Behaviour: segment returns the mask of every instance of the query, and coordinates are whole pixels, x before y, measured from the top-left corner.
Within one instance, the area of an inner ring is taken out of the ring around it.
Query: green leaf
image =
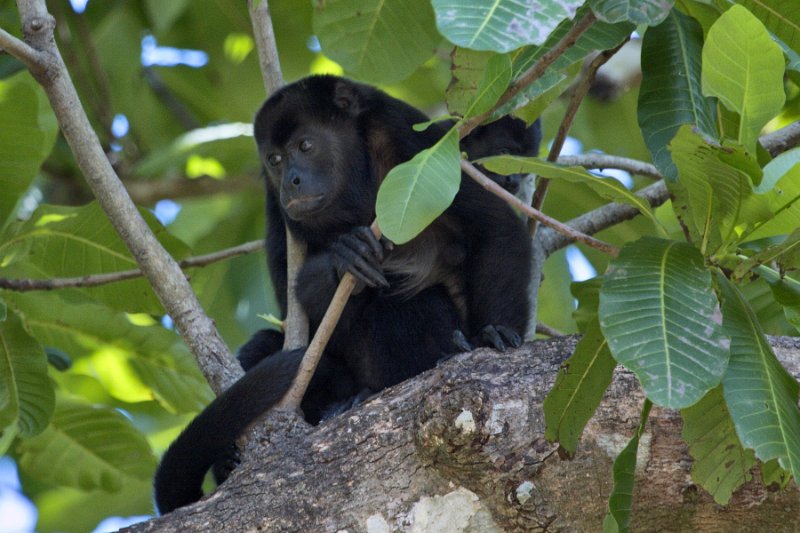
[[[0,81],[0,162],[0,231],[13,219],[18,204],[30,186],[42,163],[52,149],[58,129],[53,113],[41,88],[26,71]]]
[[[722,381],[726,401],[740,439],[743,445],[754,450],[756,455],[763,463],[776,458],[782,468],[791,472],[796,479],[800,479],[800,410],[798,406],[798,383],[781,365],[775,356],[751,308],[739,290],[722,275],[717,275],[723,301],[724,329],[731,340],[731,355],[728,369]]]
[[[791,474],[780,467],[777,460],[772,460],[761,464],[762,476],[763,484],[768,487],[771,485],[776,484],[780,489],[784,489],[788,484],[791,479]]]
[[[762,23],[743,7],[735,5],[722,15],[710,29],[702,54],[703,67],[702,84],[703,94],[715,96],[730,110],[739,114],[740,122],[738,142],[754,154],[758,135],[765,124],[781,111],[785,100],[783,84],[784,58],[779,46],[773,42]]]
[[[511,79],[511,59],[506,55],[493,55],[486,64],[482,77],[479,82],[475,93],[464,115],[465,118],[475,116],[490,110],[507,88]]]
[[[432,56],[440,40],[434,24],[433,12],[427,0],[318,0],[314,3],[313,30],[318,37],[324,53],[359,78],[374,82],[391,83],[399,81],[407,77]]]
[[[170,412],[184,413],[195,412],[203,408],[213,397],[192,356],[174,333],[159,326],[136,326],[122,313],[115,312],[103,306],[76,298],[67,301],[47,293],[27,293],[14,296],[9,302],[23,314],[30,329],[39,341],[47,345],[57,347],[73,357],[73,372],[97,377],[112,396],[130,403],[155,399]]]
[[[769,246],[740,263],[735,269],[733,275],[734,279],[741,280],[752,270],[760,265],[775,263],[785,271],[800,268],[800,228],[797,228],[781,242],[777,244]]]
[[[726,406],[721,387],[716,387],[696,404],[682,411],[683,425],[682,435],[689,448],[689,452],[694,461],[692,467],[692,480],[710,493],[718,504],[725,505],[729,502],[732,494],[736,489],[751,479],[750,470],[756,462],[752,450],[745,450],[738,439],[734,425]]]
[[[11,272],[18,277],[49,278],[56,277],[74,277],[136,269],[137,264],[97,203],[93,202],[87,206],[77,207],[41,206],[26,222],[13,229],[0,244],[0,263],[14,268]],[[133,280],[80,290],[85,293],[115,308],[130,311],[142,311],[159,314],[164,312],[146,280],[139,278]],[[151,213],[142,210],[143,216],[160,241],[173,256],[179,258],[187,255],[189,250],[183,243],[168,234]]]
[[[675,0],[590,0],[589,4],[599,19],[611,23],[627,21],[635,23],[653,26],[659,24],[666,18],[673,6]]]
[[[493,172],[505,175],[520,173],[533,173],[546,178],[562,180],[572,183],[579,183],[587,186],[604,199],[634,206],[651,219],[658,228],[661,223],[656,219],[648,202],[627,189],[617,179],[600,177],[590,173],[582,167],[566,167],[534,158],[519,156],[504,155],[485,158],[478,161],[482,166]]]
[[[763,266],[758,266],[755,270],[758,275],[762,279],[768,284],[775,302],[780,305],[783,309],[787,321],[800,332],[800,282],[790,277],[781,275],[773,269]],[[795,230],[796,234],[800,230]]]
[[[764,24],[769,31],[773,33],[796,52],[800,54],[800,4],[795,0],[735,0],[744,6]]]
[[[604,520],[603,529],[604,533],[615,532],[628,532],[633,498],[633,492],[635,481],[635,474],[638,451],[638,445],[644,430],[652,404],[647,398],[644,403],[639,426],[636,433],[614,461],[613,470],[614,485],[609,500],[608,507],[609,511]]]
[[[186,10],[190,4],[190,0],[173,0],[169,2],[164,2],[160,0],[146,0],[145,5],[149,20],[156,34],[162,34],[171,28],[174,23]]]
[[[717,299],[712,288],[711,277],[698,251],[688,244],[646,237],[624,246],[619,256],[611,262],[601,290],[599,311],[601,326],[615,359],[637,375],[648,398],[658,405],[673,408],[681,408],[691,406],[718,384],[726,367],[728,356],[728,340],[722,335]]]
[[[450,113],[465,116],[470,103],[474,101],[479,85],[482,81],[487,64],[496,54],[489,52],[482,52],[456,47],[451,56],[451,83],[447,86],[446,97],[447,107]]]
[[[574,44],[552,63],[543,76],[524,89],[514,98],[500,109],[498,113],[508,113],[526,104],[547,94],[552,98],[550,92],[565,84],[576,72],[570,72],[588,56],[594,52],[613,48],[629,37],[636,26],[630,23],[609,24],[598,20],[581,35]],[[517,79],[528,70],[575,26],[576,22],[588,14],[591,10],[587,4],[577,10],[574,20],[565,20],[552,32],[543,45],[526,47],[512,54],[512,79]]]
[[[591,323],[596,320],[598,315],[599,297],[600,289],[602,285],[602,277],[597,277],[581,282],[573,282],[570,286],[570,290],[573,297],[578,301],[578,305],[572,315],[578,327],[578,331],[585,333]]]
[[[145,438],[130,422],[125,416],[113,409],[94,407],[74,400],[59,398],[51,424],[44,432],[35,437],[21,441],[19,448],[19,466],[24,473],[40,481],[54,485],[74,487],[85,491],[99,489],[109,492],[120,491],[130,479],[149,479],[155,465],[155,459]]]
[[[557,25],[565,18],[570,18],[584,2],[577,0],[544,0],[537,10],[531,4],[514,0],[431,0],[436,14],[436,21],[439,32],[454,44],[466,48],[504,53],[528,44],[542,44]]]
[[[638,121],[647,146],[652,155],[654,164],[666,176],[674,180],[678,174],[667,147],[682,124],[692,124],[711,137],[717,137],[716,118],[716,104],[713,99],[704,97],[701,90],[701,72],[700,57],[703,40],[702,30],[697,22],[674,9],[664,22],[646,31],[642,45],[642,81],[638,105]]]
[[[460,167],[460,151],[456,129],[451,129],[436,145],[419,153],[410,160],[393,168],[385,178],[378,192],[376,204],[376,212],[379,225],[383,233],[394,243],[402,244],[414,238],[442,213],[452,202],[459,188],[461,176]]]
[[[780,155],[767,164],[764,168],[764,176],[759,186],[754,190],[758,193],[763,193],[772,215],[769,219],[758,225],[750,232],[742,236],[742,241],[750,241],[787,234],[793,229],[800,227],[800,148],[795,148]]]
[[[570,455],[574,454],[579,439],[584,427],[594,413],[611,381],[616,362],[611,355],[606,341],[600,329],[599,323],[595,318],[577,345],[572,356],[562,365],[553,387],[545,399],[543,405],[546,428],[544,437],[551,441],[558,441]]]
[[[740,234],[773,216],[765,196],[753,194],[753,182],[760,179],[760,170],[755,162],[741,147],[712,144],[705,140],[688,125],[683,125],[670,145],[673,160],[678,169],[679,181],[667,184],[674,197],[673,207],[678,217],[689,230],[690,234],[700,247],[702,253],[706,256],[721,252],[740,240]]]
[[[22,321],[16,314],[10,312],[5,321],[0,322],[0,385],[0,431],[16,424],[21,436],[28,437],[41,433],[48,424],[54,408],[54,394],[53,387],[48,377],[47,358],[39,343],[25,331]]]

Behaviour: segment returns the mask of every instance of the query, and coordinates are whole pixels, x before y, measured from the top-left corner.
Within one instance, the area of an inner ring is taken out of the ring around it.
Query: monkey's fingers
[[[486,325],[480,332],[478,336],[478,342],[482,345],[492,347],[501,352],[506,350],[506,345],[502,336],[493,325]]]
[[[350,234],[343,236],[347,241],[348,245],[352,245],[363,256],[369,253],[380,263],[384,258],[384,247],[380,240],[376,238],[371,229],[366,226],[360,226],[353,229]]]
[[[334,244],[332,247],[334,254],[334,265],[340,279],[345,272],[349,272],[358,280],[370,287],[381,287],[388,288],[389,284],[379,267],[375,266],[355,251],[339,242]]]
[[[518,348],[523,345],[523,340],[521,336],[516,332],[512,329],[508,327],[500,325],[496,325],[495,328],[505,341],[509,345],[513,348]]]
[[[452,340],[457,349],[463,352],[469,352],[474,350],[474,346],[469,341],[461,330],[458,329],[453,332]]]

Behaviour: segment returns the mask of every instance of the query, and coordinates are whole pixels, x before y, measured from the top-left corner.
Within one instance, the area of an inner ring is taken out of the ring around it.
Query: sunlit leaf
[[[383,233],[394,243],[401,244],[410,241],[423,230],[451,204],[458,190],[461,178],[460,163],[460,154],[457,132],[453,129],[434,146],[419,153],[410,160],[392,169],[382,183],[377,195],[376,210],[378,222]]]
[[[30,186],[40,166],[51,150],[58,130],[53,113],[42,90],[27,71],[5,79],[0,79],[0,157],[0,224],[0,230],[12,219],[18,204]]]
[[[0,323],[0,432],[15,423],[23,437],[30,437],[42,432],[49,421],[54,409],[54,390],[48,377],[47,358],[38,342],[26,332],[20,319],[15,313],[9,313],[5,320]]]
[[[426,0],[323,0],[314,2],[313,29],[322,46],[322,51],[358,77],[369,81],[387,83],[396,82],[406,77],[424,62],[431,57],[440,39],[435,27],[433,13],[430,3]]]
[[[796,52],[800,54],[800,4],[795,0],[736,0],[744,6],[764,24],[767,28]]]
[[[35,437],[21,441],[19,448],[19,465],[25,474],[52,485],[61,485],[86,490],[101,489],[108,492],[120,491],[129,479],[150,479],[156,461],[144,437],[125,416],[112,409],[95,407],[71,399],[59,398],[51,423],[44,432]]]
[[[724,13],[710,29],[702,54],[703,67],[702,78],[703,94],[715,96],[730,110],[739,114],[740,121],[738,142],[755,154],[755,145],[762,127],[781,110],[785,100],[783,84],[784,58],[779,46],[772,41],[764,25],[744,7],[735,5]]]

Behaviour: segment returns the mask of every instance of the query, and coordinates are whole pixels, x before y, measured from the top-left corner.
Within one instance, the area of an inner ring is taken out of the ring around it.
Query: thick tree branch
[[[502,354],[486,349],[456,356],[440,366],[378,394],[367,402],[312,429],[274,415],[257,431],[243,463],[213,495],[163,517],[133,526],[126,531],[178,532],[191,531],[449,531],[463,533],[601,530],[612,482],[611,463],[635,430],[642,399],[640,387],[631,372],[618,368],[601,405],[585,429],[573,460],[560,460],[556,445],[544,440],[543,401],[565,360],[575,347],[575,335],[530,343]],[[730,504],[721,507],[691,479],[691,461],[681,437],[681,419],[678,411],[654,408],[641,441],[631,531],[794,531],[791,517],[800,514],[800,491],[794,484],[781,492],[762,486],[756,468],[753,480],[736,491]],[[800,377],[800,339],[781,337],[769,339],[777,356],[795,378]]]
[[[53,32],[55,19],[47,12],[44,0],[18,0],[17,4],[27,44],[38,51],[30,70],[45,90],[65,138],[69,144],[80,168],[99,203],[149,281],[163,306],[174,322],[178,331],[197,359],[203,372],[212,388],[218,392],[236,380],[242,373],[217,331],[213,323],[205,314],[179,266],[160,244],[139,213],[105,155],[98,139],[90,124],[56,45]]]
[[[760,142],[764,148],[768,150],[773,157],[790,149],[800,145],[800,119],[776,131],[765,135],[760,138]]]

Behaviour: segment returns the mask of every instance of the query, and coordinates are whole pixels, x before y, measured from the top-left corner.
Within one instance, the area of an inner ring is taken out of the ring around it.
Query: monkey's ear
[[[343,110],[348,112],[354,116],[360,114],[363,110],[363,96],[361,93],[360,88],[348,80],[338,79],[334,91],[334,102],[336,106]]]

